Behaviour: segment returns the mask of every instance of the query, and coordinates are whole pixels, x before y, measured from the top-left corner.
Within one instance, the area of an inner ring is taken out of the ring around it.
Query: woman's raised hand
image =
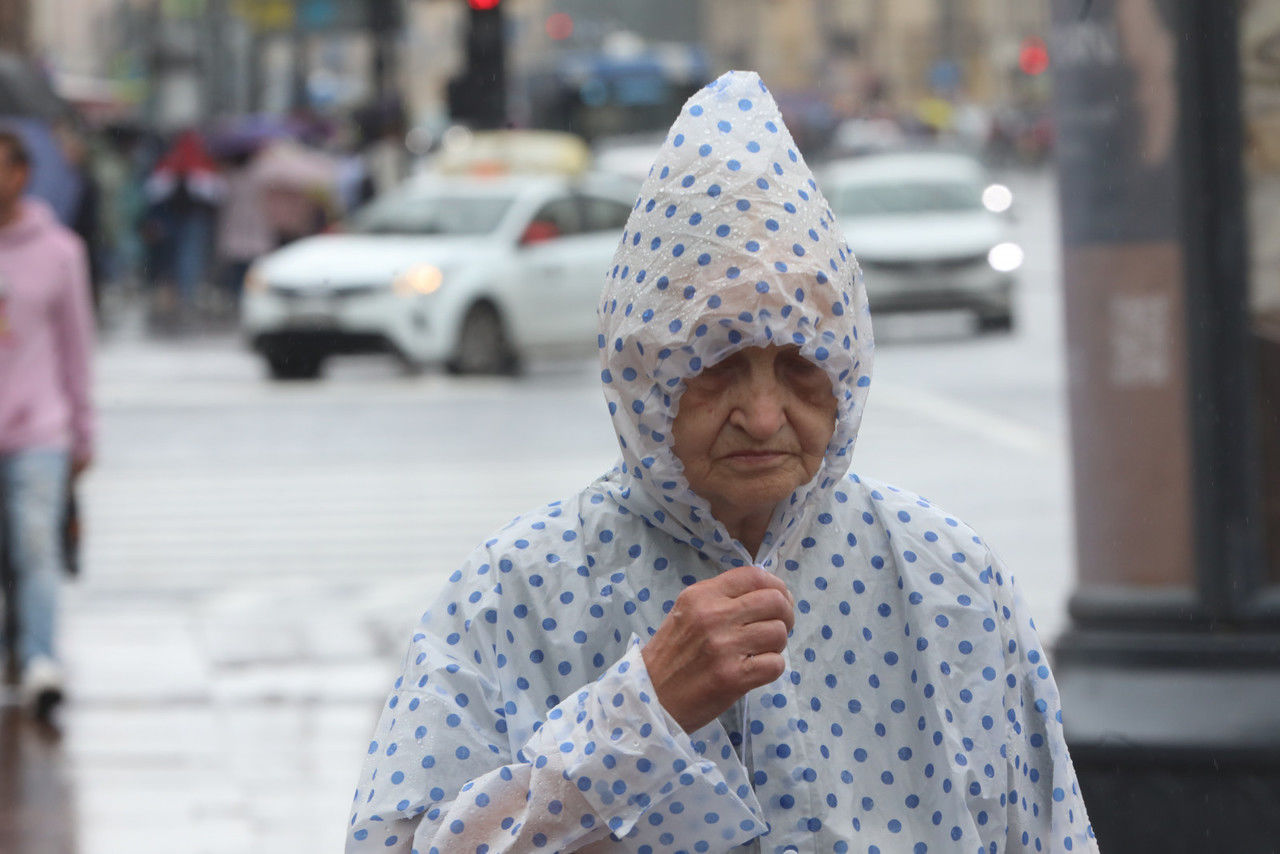
[[[687,587],[677,598],[669,614],[641,653],[661,706],[690,734],[721,714],[748,691],[776,680],[786,670],[782,653],[794,622],[794,600],[783,581],[758,566],[740,566]]]

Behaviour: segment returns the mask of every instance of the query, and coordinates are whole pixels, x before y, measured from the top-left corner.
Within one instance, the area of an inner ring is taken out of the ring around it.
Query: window
[[[563,197],[551,201],[543,205],[533,217],[533,221],[547,222],[554,226],[557,232],[555,236],[566,236],[576,234],[582,231],[580,213],[574,199],[570,197]]]
[[[890,183],[871,183],[847,185],[836,189],[832,206],[838,215],[850,217],[874,216],[939,212],[958,212],[982,209],[982,189],[979,185],[960,182],[928,181],[902,181]]]
[[[590,232],[605,231],[620,232],[625,226],[631,211],[631,205],[616,200],[592,196],[582,196],[585,224],[584,230]]]
[[[490,233],[496,228],[511,203],[511,198],[503,196],[437,196],[409,190],[391,193],[370,203],[352,215],[351,229],[356,232],[371,234],[419,235],[477,235]]]

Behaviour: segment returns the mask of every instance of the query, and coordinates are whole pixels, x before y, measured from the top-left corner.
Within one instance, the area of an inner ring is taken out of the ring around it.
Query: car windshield
[[[912,181],[852,184],[837,188],[832,206],[839,216],[853,217],[978,210],[982,208],[982,187],[970,182],[948,181]]]
[[[350,229],[356,233],[407,235],[481,235],[491,233],[498,225],[512,201],[512,197],[493,195],[445,195],[403,190],[376,199],[353,215]]]

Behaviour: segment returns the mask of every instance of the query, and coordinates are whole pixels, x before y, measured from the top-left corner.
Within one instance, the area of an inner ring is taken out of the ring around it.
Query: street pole
[[[365,0],[365,24],[370,34],[373,46],[371,67],[376,103],[383,104],[391,97],[399,97],[399,73],[394,44],[396,34],[403,25],[404,13],[399,0]]]
[[[159,123],[159,94],[164,64],[161,34],[161,5],[159,0],[151,0],[143,9],[143,33],[146,74],[146,94],[143,109],[144,126],[152,129],[157,128]]]
[[[207,0],[204,11],[203,47],[201,60],[204,67],[206,118],[219,116],[229,108],[230,77],[236,71],[229,55],[227,0]]]
[[[454,120],[464,122],[476,129],[493,129],[505,127],[507,119],[506,88],[507,83],[504,15],[501,0],[468,0],[468,20],[465,68],[449,84],[450,113]]]
[[[957,32],[958,21],[957,6],[958,0],[939,0],[939,54],[938,58],[958,65],[957,44]]]
[[[295,12],[291,31],[292,63],[291,95],[290,100],[292,110],[306,107],[309,103],[307,84],[307,79],[309,71],[309,63],[307,55],[307,34],[302,17]]]

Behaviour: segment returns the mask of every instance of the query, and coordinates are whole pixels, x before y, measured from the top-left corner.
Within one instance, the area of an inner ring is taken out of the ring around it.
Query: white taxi
[[[476,176],[424,173],[352,215],[343,233],[314,236],[286,246],[258,260],[249,273],[241,316],[243,332],[275,378],[315,378],[331,354],[385,351],[413,366],[440,364],[457,373],[504,373],[513,371],[523,356],[594,352],[596,336],[595,310],[609,263],[639,189],[635,182],[607,175]]]

